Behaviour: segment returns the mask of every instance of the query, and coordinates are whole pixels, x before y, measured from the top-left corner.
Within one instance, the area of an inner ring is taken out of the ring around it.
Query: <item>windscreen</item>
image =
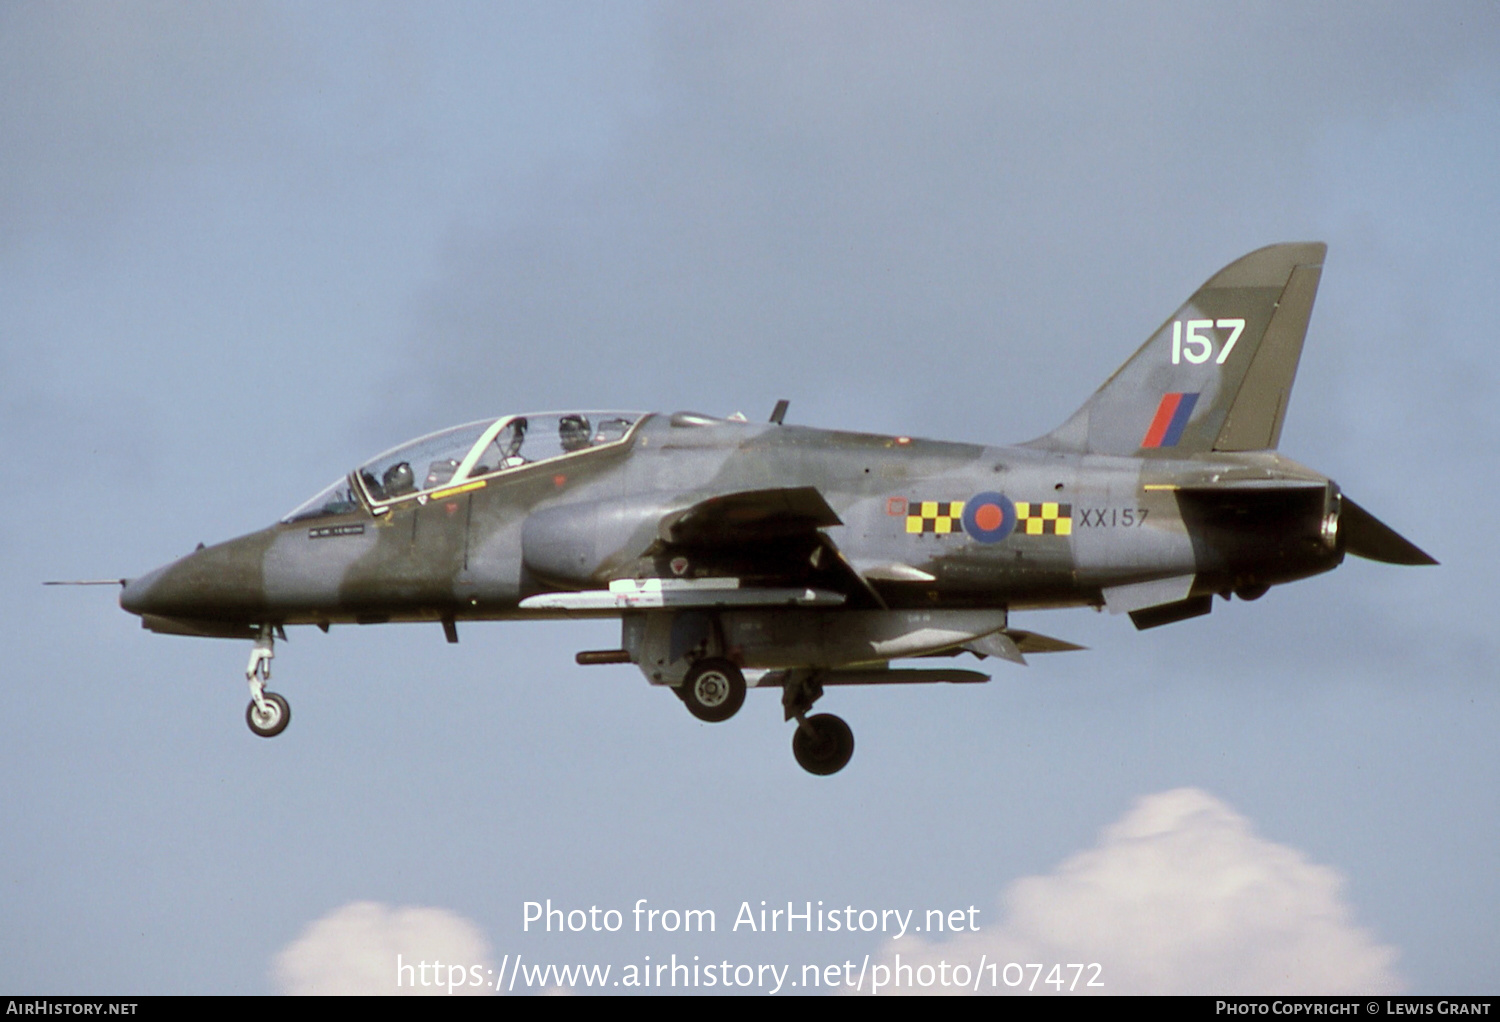
[[[293,522],[347,513],[356,509],[360,506],[358,499],[347,477],[341,477],[318,494],[295,509],[282,519],[283,522]]]

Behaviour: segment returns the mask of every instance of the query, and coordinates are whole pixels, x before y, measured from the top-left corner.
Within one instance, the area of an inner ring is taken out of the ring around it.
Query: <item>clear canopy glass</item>
[[[624,441],[644,413],[613,411],[535,413],[483,420],[453,427],[401,445],[374,458],[353,473],[369,504],[376,507],[522,468],[528,465],[581,454]],[[332,485],[282,519],[290,522],[350,512],[360,507],[359,496],[347,478]]]
[[[408,443],[379,456],[359,469],[357,474],[372,502],[381,502],[444,486],[452,482],[464,458],[491,427],[494,420],[486,420],[451,428]]]
[[[340,478],[313,497],[282,518],[285,523],[347,513],[360,507],[359,500],[347,476]]]

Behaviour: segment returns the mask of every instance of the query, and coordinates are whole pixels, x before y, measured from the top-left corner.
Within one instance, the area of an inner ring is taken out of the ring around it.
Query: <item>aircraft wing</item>
[[[742,491],[717,495],[662,517],[657,532],[665,554],[679,553],[700,566],[710,566],[713,574],[744,579],[744,587],[806,588],[819,593],[839,593],[851,608],[885,608],[885,603],[867,579],[853,568],[824,529],[843,523],[815,486]]]
[[[690,547],[741,543],[758,544],[812,536],[818,529],[843,523],[814,486],[743,491],[712,497],[664,517],[659,526],[659,536],[665,543]]]

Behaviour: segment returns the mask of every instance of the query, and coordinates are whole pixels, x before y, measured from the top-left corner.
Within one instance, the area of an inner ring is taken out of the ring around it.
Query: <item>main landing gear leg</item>
[[[854,751],[854,735],[845,721],[833,714],[820,714],[809,717],[805,714],[824,692],[812,672],[794,672],[785,685],[783,692],[783,704],[787,720],[796,719],[798,726],[793,736],[793,753],[798,764],[811,773],[822,776],[834,774],[847,765]]]
[[[263,626],[252,650],[246,672],[251,698],[246,715],[247,723],[253,733],[266,738],[274,737],[284,731],[290,721],[290,708],[286,700],[277,693],[265,691],[265,683],[271,678],[271,661],[274,657],[274,631],[271,625]]]

